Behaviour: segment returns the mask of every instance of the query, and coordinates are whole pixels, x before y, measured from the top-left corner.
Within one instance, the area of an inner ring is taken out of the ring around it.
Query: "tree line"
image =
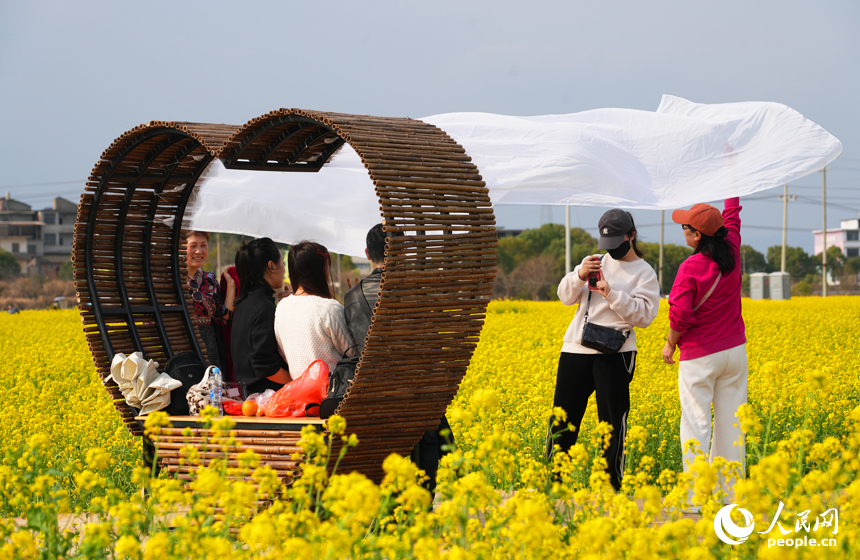
[[[555,300],[557,286],[565,271],[565,227],[559,224],[545,224],[539,228],[523,230],[518,236],[499,238],[497,254],[498,264],[493,297],[538,300]],[[794,295],[810,295],[820,290],[821,257],[808,255],[801,247],[786,247],[786,271],[791,275]],[[853,293],[857,291],[860,271],[860,257],[847,259],[838,247],[829,247],[827,260],[831,278],[839,284],[838,292]],[[741,264],[744,277],[744,295],[748,295],[748,274],[756,272],[772,272],[780,270],[782,246],[770,246],[765,255],[748,245],[741,245]],[[669,294],[680,264],[693,253],[689,247],[664,243],[663,281],[660,289],[663,294]],[[574,268],[586,256],[599,253],[598,240],[581,228],[571,228],[571,263]],[[638,245],[646,260],[657,272],[659,261],[659,244],[639,241]]]
[[[791,276],[793,295],[809,295],[820,292],[821,282],[822,259],[820,255],[809,255],[801,247],[786,247],[786,272]],[[827,248],[827,267],[830,279],[835,285],[835,293],[856,293],[858,288],[858,275],[860,275],[860,257],[847,258],[839,247],[833,246]],[[748,245],[741,245],[742,266],[745,279],[750,273],[761,272],[769,273],[781,270],[782,249],[780,245],[769,247],[766,254],[757,251]],[[749,284],[745,281],[745,287]]]

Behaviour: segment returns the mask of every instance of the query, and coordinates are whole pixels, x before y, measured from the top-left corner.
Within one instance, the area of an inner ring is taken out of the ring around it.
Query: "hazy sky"
[[[845,151],[828,173],[828,228],[860,215],[860,3],[854,1],[652,2],[404,2],[125,2],[8,0],[0,4],[0,189],[41,209],[59,194],[77,202],[84,182],[103,150],[124,131],[153,119],[241,124],[269,110],[286,107],[416,118],[445,112],[478,111],[517,115],[568,113],[609,106],[656,110],[663,92],[698,102],[775,101],[789,105],[842,140]],[[782,189],[762,192],[743,201],[744,241],[763,251],[781,241],[782,207],[776,196]],[[820,172],[789,186],[801,199],[789,204],[789,244],[812,251],[811,229],[822,227]],[[564,222],[562,207],[496,207],[497,225],[508,228],[535,227],[546,221]],[[641,237],[654,242],[659,239],[659,212],[636,211]],[[572,224],[593,232],[603,209],[571,208]],[[665,240],[681,243],[680,227],[668,222]]]

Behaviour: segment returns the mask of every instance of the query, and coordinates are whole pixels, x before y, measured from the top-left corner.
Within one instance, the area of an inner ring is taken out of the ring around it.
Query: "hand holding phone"
[[[601,270],[601,259],[597,256],[589,256],[584,258],[579,268],[579,277],[588,283],[589,289],[593,290],[597,289],[597,283],[602,279]]]
[[[597,284],[602,278],[601,272],[599,269],[589,273],[587,282],[589,289],[593,291],[597,290]]]

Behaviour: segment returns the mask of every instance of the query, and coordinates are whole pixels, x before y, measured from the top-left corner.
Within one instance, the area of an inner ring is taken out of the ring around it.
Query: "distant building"
[[[850,220],[841,220],[841,226],[844,232],[844,246],[843,253],[849,258],[854,258],[860,256],[860,219],[854,219]]]
[[[52,208],[34,211],[31,206],[11,198],[11,194],[7,192],[4,198],[0,199],[0,248],[13,254],[18,261],[23,274],[52,276],[56,274],[62,264],[70,260],[77,209],[77,205],[63,198],[54,198]]]
[[[515,237],[522,233],[524,230],[520,229],[516,229],[508,230],[503,227],[496,228],[497,238],[499,239],[507,237]]]
[[[827,248],[835,246],[840,248],[847,258],[854,258],[860,256],[860,219],[853,219],[849,220],[842,220],[839,229],[827,229]],[[823,239],[822,230],[814,230],[814,254],[821,254],[823,246]]]
[[[372,272],[371,268],[371,264],[369,260],[365,258],[353,256],[351,259],[355,266],[359,271],[362,276],[368,275]]]

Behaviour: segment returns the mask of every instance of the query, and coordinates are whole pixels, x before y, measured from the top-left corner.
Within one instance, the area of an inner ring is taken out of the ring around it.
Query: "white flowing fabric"
[[[705,105],[666,95],[656,112],[625,109],[601,109],[572,114],[518,117],[479,113],[450,113],[420,119],[442,129],[465,148],[487,183],[493,204],[525,204],[618,207],[633,209],[672,209],[734,196],[744,196],[799,179],[828,165],[842,153],[840,141],[786,105],[766,102],[751,102]],[[347,145],[317,173],[263,172],[228,170],[215,161],[197,184],[197,196],[189,212],[193,229],[265,236],[287,243],[313,238],[337,253],[363,257],[366,231],[381,220],[378,201],[368,174],[354,151]]]

